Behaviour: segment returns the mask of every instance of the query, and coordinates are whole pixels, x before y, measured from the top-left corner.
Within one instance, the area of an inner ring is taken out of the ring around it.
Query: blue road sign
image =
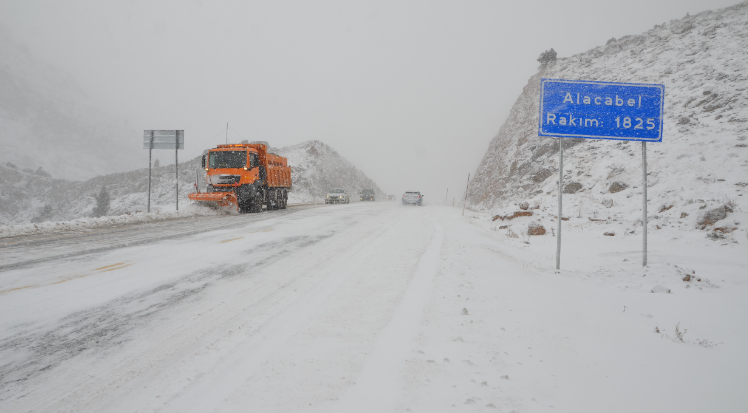
[[[658,84],[628,83],[551,79],[541,79],[539,136],[661,142],[663,126],[664,85]]]

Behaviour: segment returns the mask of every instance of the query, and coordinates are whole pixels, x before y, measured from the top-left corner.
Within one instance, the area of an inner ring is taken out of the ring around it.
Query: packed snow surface
[[[740,411],[748,402],[743,386],[748,380],[748,310],[746,274],[747,257],[741,244],[702,242],[675,245],[663,231],[651,234],[650,267],[641,268],[639,242],[635,237],[588,237],[586,232],[568,232],[562,271],[553,271],[554,235],[519,239],[487,223],[481,215],[439,205],[416,207],[381,202],[299,208],[261,213],[132,224],[86,234],[19,237],[0,244],[0,284],[0,411],[161,411],[165,412],[304,411],[320,412],[383,411],[623,412],[642,411]]]

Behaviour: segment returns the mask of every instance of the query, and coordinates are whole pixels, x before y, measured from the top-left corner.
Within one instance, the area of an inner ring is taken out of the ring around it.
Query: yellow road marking
[[[271,227],[267,227],[269,228],[264,228],[262,229],[249,232],[249,234],[256,233],[264,232],[268,232],[273,231],[273,228]],[[244,238],[245,237],[237,237],[239,238],[235,238],[222,241],[219,243],[225,243]]]
[[[99,272],[107,272],[116,270],[128,267],[132,265],[133,264],[126,264],[128,265],[123,265],[119,267],[115,268],[112,268],[101,271]]]
[[[0,294],[28,288],[32,288],[41,287],[52,285],[59,284],[72,280],[76,279],[83,278],[93,275],[116,270],[128,267],[133,264],[117,263],[118,264],[109,265],[92,270],[97,272],[94,272],[65,278],[59,281],[38,285],[32,285],[5,290],[0,291]]]
[[[20,287],[6,290],[0,291],[0,294],[13,291],[29,288],[34,287],[32,286],[23,286],[25,287]]]
[[[97,271],[113,267],[122,265],[125,263],[118,263],[116,264],[115,264],[99,268],[95,269],[95,271]]]

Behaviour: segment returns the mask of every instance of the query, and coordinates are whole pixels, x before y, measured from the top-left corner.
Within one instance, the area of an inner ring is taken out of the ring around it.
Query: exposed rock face
[[[748,64],[748,5],[744,2],[722,10],[702,13],[654,27],[646,33],[619,38],[580,54],[548,62],[529,80],[488,149],[475,173],[468,194],[468,206],[478,210],[506,210],[513,203],[524,201],[550,206],[556,204],[557,180],[547,178],[559,173],[558,162],[559,138],[538,137],[539,92],[541,78],[597,80],[602,81],[664,84],[666,88],[663,142],[647,144],[650,196],[658,196],[659,189],[675,190],[685,186],[678,199],[700,198],[707,183],[704,174],[728,176],[732,172],[734,182],[748,182],[748,174],[742,167],[735,146],[748,137],[748,95],[744,92],[748,85],[744,69]],[[613,181],[626,182],[635,186],[641,181],[641,144],[637,142],[600,141],[579,139],[564,139],[564,182],[574,180],[581,184],[586,196],[601,202],[598,193],[607,192]],[[615,207],[630,208],[640,204],[636,188],[631,198],[616,199]],[[677,201],[673,192],[669,197],[655,202]],[[708,191],[714,192],[714,182]],[[664,182],[668,175],[671,182]]]
[[[546,234],[546,231],[543,225],[540,224],[535,222],[531,222],[528,226],[528,235],[534,236],[537,235],[542,235]]]
[[[716,222],[726,218],[728,212],[732,212],[732,209],[729,207],[724,205],[719,207],[712,209],[703,213],[698,217],[697,222],[701,227],[705,226],[714,225]]]
[[[582,188],[582,184],[578,182],[572,182],[568,183],[564,188],[563,193],[566,194],[573,194],[580,190]]]
[[[502,215],[497,215],[493,217],[493,221],[496,221],[497,219],[504,220],[510,220],[519,217],[530,216],[534,215],[532,211],[517,211],[512,214],[513,215],[500,216]]]
[[[554,173],[549,169],[542,169],[532,176],[532,180],[537,183],[541,183],[542,182]]]
[[[619,181],[615,181],[610,185],[609,189],[609,193],[616,193],[624,190],[629,187],[626,183]]]

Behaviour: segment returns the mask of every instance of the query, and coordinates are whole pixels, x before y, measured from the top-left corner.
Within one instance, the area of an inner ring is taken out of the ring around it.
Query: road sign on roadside
[[[664,102],[664,84],[625,83],[550,79],[541,79],[539,136],[660,142],[662,141],[662,117]]]
[[[143,141],[143,149],[175,149],[176,144],[178,141],[178,149],[184,150],[184,130],[144,130]]]
[[[556,260],[556,269],[560,269],[563,178],[563,138],[575,138],[642,141],[643,243],[642,265],[647,266],[647,179],[646,142],[662,142],[663,126],[664,85],[658,84],[606,82],[579,80],[541,79],[540,88],[539,123],[538,136],[559,137],[558,224]]]
[[[144,130],[143,139],[143,148],[149,150],[149,175],[147,212],[150,212],[151,173],[151,155],[152,149],[171,149],[175,150],[175,165],[176,187],[176,210],[178,210],[178,199],[179,195],[178,188],[178,150],[184,149],[184,130]]]

